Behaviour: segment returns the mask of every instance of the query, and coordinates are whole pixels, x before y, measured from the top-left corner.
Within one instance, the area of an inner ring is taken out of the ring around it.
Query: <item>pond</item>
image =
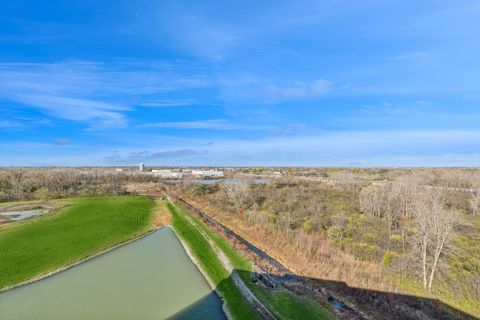
[[[189,258],[174,232],[169,228],[164,228],[147,236],[65,271],[43,280],[5,292],[0,294],[0,319],[5,320],[23,319],[51,320],[62,319],[163,319],[167,318],[180,319],[226,319],[221,307],[221,301]]]
[[[22,220],[31,218],[42,215],[45,211],[41,209],[36,209],[38,210],[30,210],[18,211],[4,212],[0,212],[0,216],[4,217],[6,222],[9,222]]]

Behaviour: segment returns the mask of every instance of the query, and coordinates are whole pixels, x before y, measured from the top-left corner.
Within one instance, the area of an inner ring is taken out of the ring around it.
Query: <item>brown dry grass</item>
[[[305,232],[288,234],[268,227],[264,224],[254,222],[249,219],[240,219],[231,215],[219,213],[221,210],[199,199],[189,199],[189,201],[198,208],[208,213],[220,222],[233,230],[281,262],[297,274],[307,277],[324,280],[345,282],[348,286],[386,292],[399,292],[390,278],[379,264],[357,260],[353,257],[330,245],[326,239]],[[305,243],[310,243],[311,252],[304,252]],[[302,243],[302,250],[298,247]]]
[[[171,222],[171,215],[165,205],[165,201],[163,200],[157,200],[156,202],[157,206],[155,209],[155,211],[151,222],[152,228],[157,229],[165,226],[170,224]]]

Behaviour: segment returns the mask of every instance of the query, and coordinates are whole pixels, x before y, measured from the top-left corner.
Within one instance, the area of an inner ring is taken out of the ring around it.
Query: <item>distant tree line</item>
[[[111,169],[103,168],[92,168],[88,169],[74,168],[49,168],[47,169],[6,169],[0,170],[0,202],[39,199],[45,200],[55,198],[59,198],[75,196],[84,196],[115,195],[124,193],[123,186],[125,182],[134,181],[149,181],[155,178],[147,175],[119,172],[115,172]]]

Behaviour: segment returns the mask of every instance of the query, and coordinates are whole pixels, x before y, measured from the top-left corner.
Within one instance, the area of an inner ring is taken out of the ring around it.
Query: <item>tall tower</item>
[[[139,170],[140,172],[144,172],[145,171],[145,167],[144,163],[140,163],[139,166]]]

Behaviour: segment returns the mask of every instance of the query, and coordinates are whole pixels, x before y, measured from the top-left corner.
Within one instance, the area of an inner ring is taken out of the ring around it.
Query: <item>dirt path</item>
[[[158,228],[166,226],[170,224],[171,220],[171,215],[168,211],[163,204],[164,200],[155,200],[156,205],[157,205],[154,212],[151,223],[153,228],[158,229]]]

